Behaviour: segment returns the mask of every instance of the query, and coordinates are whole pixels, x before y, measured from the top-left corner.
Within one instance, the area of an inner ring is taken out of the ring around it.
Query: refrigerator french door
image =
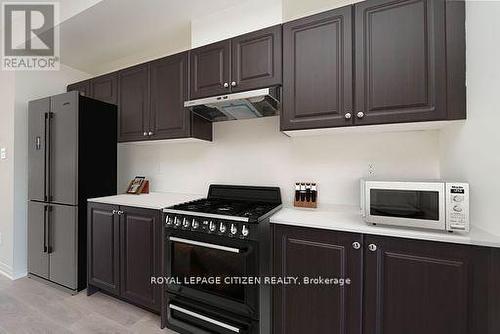
[[[76,244],[78,213],[77,182],[78,158],[78,94],[64,94],[34,101],[29,104],[29,197],[30,201],[28,205],[28,264],[30,273],[70,289],[77,289],[77,276],[76,267],[77,257]]]
[[[117,120],[116,106],[80,96],[76,91],[29,102],[28,119],[28,158],[29,162],[28,199],[28,272],[30,277],[45,280],[72,291],[82,290],[86,285],[86,202],[88,198],[105,196],[116,194],[116,176]]]

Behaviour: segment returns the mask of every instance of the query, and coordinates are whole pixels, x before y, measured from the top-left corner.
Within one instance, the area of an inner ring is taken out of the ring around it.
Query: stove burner
[[[235,200],[213,199],[202,199],[176,205],[170,209],[203,213],[218,214],[239,217],[243,217],[256,220],[277,206],[273,204],[254,201],[241,201]]]

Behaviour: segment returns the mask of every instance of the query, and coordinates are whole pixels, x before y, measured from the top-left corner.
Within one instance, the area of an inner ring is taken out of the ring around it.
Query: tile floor
[[[101,293],[97,293],[87,298],[85,290],[73,296],[28,278],[24,278],[12,281],[0,275],[0,334],[13,333],[38,333],[42,334],[77,333],[104,333],[108,334],[117,333],[149,333],[176,334],[172,331],[159,329],[160,321],[159,316]]]

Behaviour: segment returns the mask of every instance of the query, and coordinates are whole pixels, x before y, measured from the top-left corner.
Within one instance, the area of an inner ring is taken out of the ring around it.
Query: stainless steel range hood
[[[192,111],[196,114],[212,122],[242,119],[248,119],[261,117],[272,116],[279,114],[280,102],[278,87],[274,87],[230,94],[188,101],[184,102],[184,106]]]

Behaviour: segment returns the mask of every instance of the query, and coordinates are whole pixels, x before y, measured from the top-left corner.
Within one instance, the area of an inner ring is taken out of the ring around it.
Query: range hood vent
[[[212,122],[243,119],[247,119],[279,115],[280,102],[279,87],[274,87],[224,95],[188,101],[184,102],[185,107],[190,109],[194,113]]]

